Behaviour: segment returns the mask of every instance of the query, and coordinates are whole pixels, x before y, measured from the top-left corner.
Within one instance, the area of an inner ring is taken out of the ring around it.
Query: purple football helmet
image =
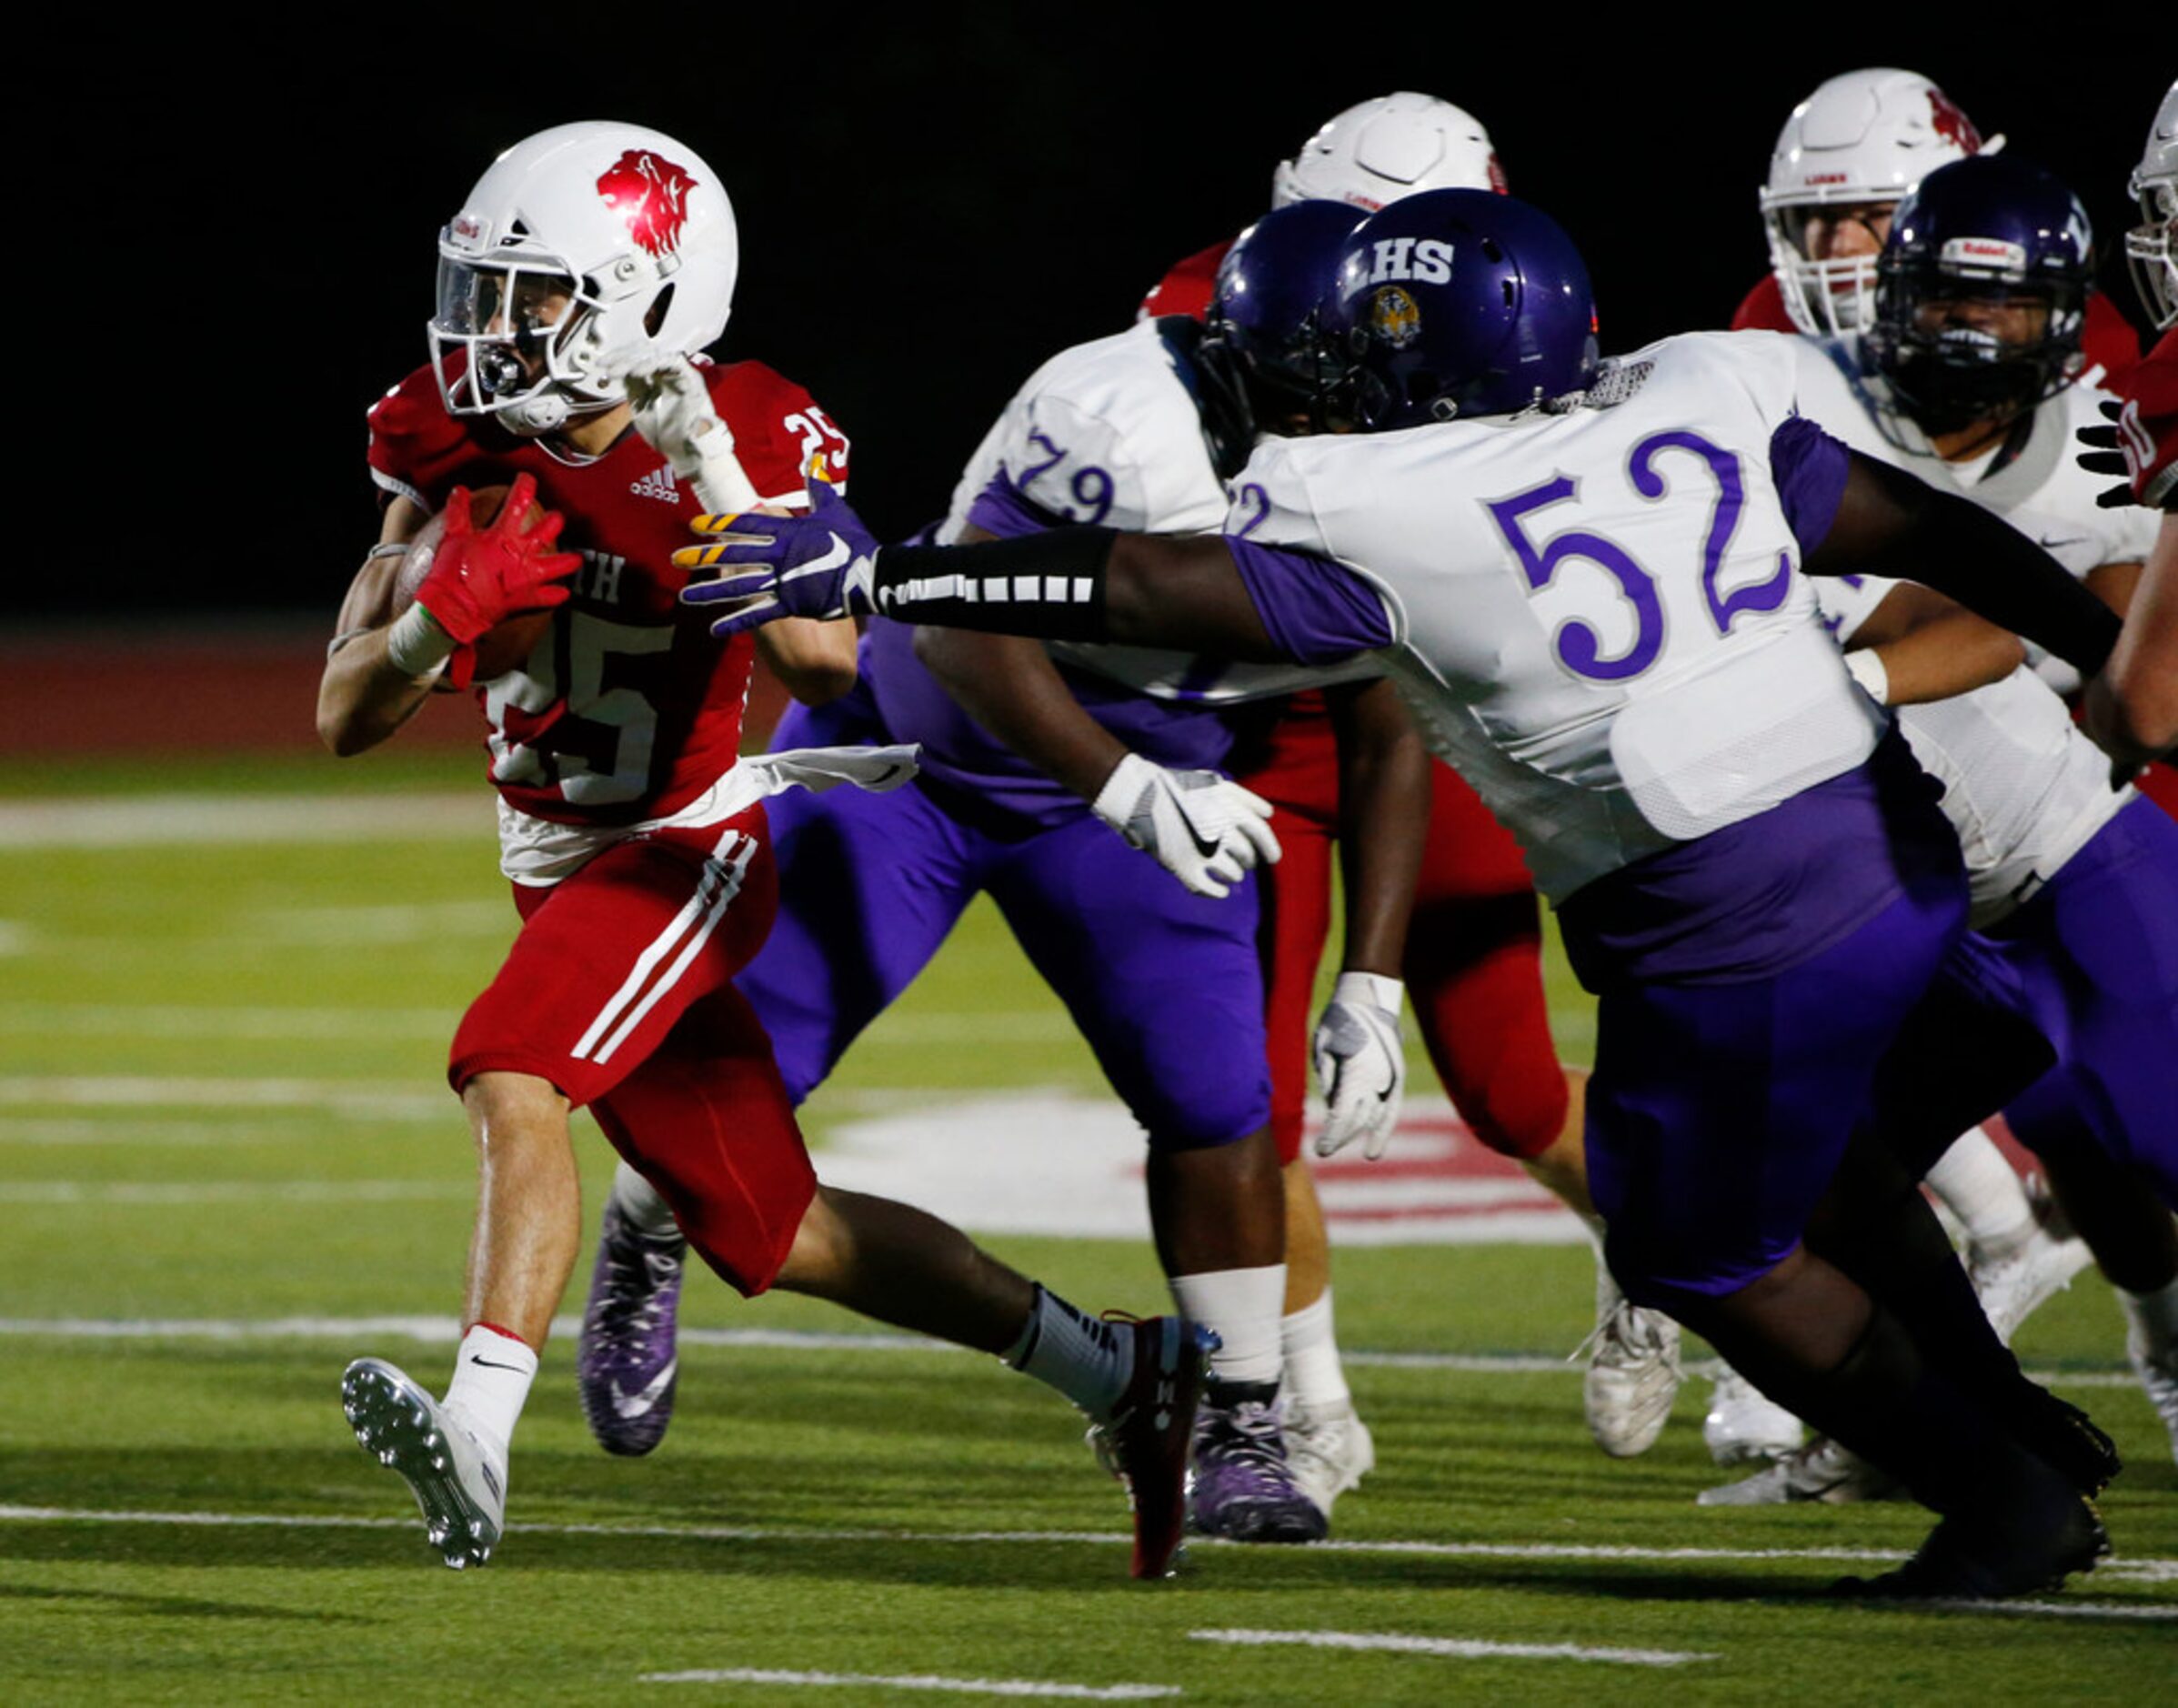
[[[1196,359],[1206,398],[1205,423],[1221,475],[1238,471],[1259,432],[1281,432],[1320,424],[1316,409],[1330,383],[1317,323],[1319,306],[1336,274],[1346,237],[1362,216],[1346,203],[1309,199],[1275,209],[1242,233],[1222,261]]]
[[[1932,171],[1898,206],[1878,267],[1875,316],[1867,336],[1869,353],[1907,414],[1929,433],[1952,432],[1979,420],[2008,418],[2063,389],[2079,370],[2085,304],[2093,276],[2093,231],[2079,199],[2054,176],[2007,152],[1975,156]]]
[[[1331,357],[1351,366],[1343,409],[1364,432],[1437,421],[1512,413],[1546,398],[1586,389],[1599,361],[1593,297],[1585,265],[1571,240],[1549,216],[1513,196],[1449,188],[1402,198],[1360,223],[1346,239],[1340,273],[1320,312]]]

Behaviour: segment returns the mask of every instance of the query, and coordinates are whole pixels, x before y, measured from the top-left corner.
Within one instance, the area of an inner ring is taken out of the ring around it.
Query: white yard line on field
[[[1637,1563],[1803,1562],[1829,1564],[1890,1564],[1905,1558],[1903,1552],[1833,1547],[1743,1549],[1597,1544],[1440,1542],[1414,1541],[1330,1541],[1280,1552],[1416,1557]],[[509,1532],[526,1535],[648,1539],[666,1541],[834,1544],[879,1542],[928,1546],[1130,1544],[1124,1531],[1014,1531],[921,1532],[878,1528],[832,1528],[537,1522],[512,1526]],[[417,1518],[56,1508],[0,1503],[0,1523],[105,1524],[223,1528],[417,1531]],[[2178,1621],[2178,1605],[2035,1602],[1942,1603],[1970,1613]],[[2178,1580],[2178,1560],[2114,1558],[2097,1567],[2097,1581],[2161,1583]],[[1189,1546],[1219,1550],[1251,1545],[1198,1537]]]
[[[342,1204],[437,1201],[467,1201],[475,1199],[474,1184],[452,1181],[309,1180],[288,1181],[158,1182],[56,1181],[0,1181],[0,1204],[158,1206],[265,1201]]]
[[[1721,1659],[1717,1653],[1612,1647],[1595,1647],[1568,1643],[1529,1643],[1403,1634],[1297,1630],[1211,1629],[1189,1632],[1190,1640],[1243,1646],[1288,1645],[1403,1653],[1461,1659],[1516,1659],[1564,1660],[1655,1667],[1668,1667]]]
[[[495,834],[493,809],[487,794],[477,790],[298,796],[179,794],[75,799],[26,799],[0,804],[0,850],[151,846],[472,839],[489,845]]]
[[[97,1341],[203,1339],[226,1341],[292,1339],[355,1341],[376,1337],[403,1339],[428,1345],[455,1345],[462,1328],[453,1315],[299,1316],[266,1319],[0,1318],[0,1336],[33,1336]],[[716,1329],[681,1325],[677,1335],[682,1346],[954,1354],[964,1350],[951,1343],[900,1332],[841,1332],[754,1328]],[[1583,1365],[1551,1353],[1465,1354],[1341,1350],[1342,1361],[1349,1366],[1490,1374],[1582,1374]],[[2076,1388],[2132,1388],[2137,1380],[2125,1371],[2046,1369],[2029,1372],[2044,1382]],[[572,1338],[581,1328],[581,1318],[566,1314],[554,1320],[552,1334]]]
[[[376,1120],[459,1119],[458,1105],[449,1090],[388,1090],[382,1081],[273,1078],[106,1075],[103,1076],[0,1076],[0,1107],[45,1106],[87,1108],[288,1108],[366,1115]]]
[[[1178,1686],[1131,1683],[1100,1686],[1029,1680],[960,1679],[928,1675],[878,1675],[747,1668],[726,1668],[640,1674],[639,1683],[660,1684],[743,1683],[792,1686],[870,1688],[1095,1701],[1136,1701],[1174,1697],[1185,1693]]]

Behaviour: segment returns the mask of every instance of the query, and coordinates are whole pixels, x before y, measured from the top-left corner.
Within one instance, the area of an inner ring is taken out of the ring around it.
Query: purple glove
[[[691,570],[724,568],[718,579],[691,584],[680,592],[681,602],[695,606],[725,605],[728,612],[711,626],[711,634],[723,639],[787,615],[827,620],[872,612],[871,579],[879,544],[828,483],[812,481],[812,507],[807,516],[784,517],[758,514],[698,517],[690,526],[696,533],[715,537],[712,544],[684,548],[672,555],[675,567]]]

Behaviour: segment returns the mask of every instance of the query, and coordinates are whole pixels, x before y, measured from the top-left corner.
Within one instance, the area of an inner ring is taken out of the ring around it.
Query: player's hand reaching
[[[2146,502],[2142,495],[2153,453],[2153,442],[2139,424],[2136,406],[2105,398],[2099,407],[2107,425],[2080,427],[2075,437],[2085,448],[2075,455],[2078,465],[2089,473],[2112,478],[2115,483],[2096,494],[2098,507],[2115,508]]]
[[[683,604],[718,607],[724,611],[710,630],[722,639],[786,615],[827,619],[870,614],[872,577],[879,546],[848,506],[822,478],[810,481],[811,508],[806,517],[751,515],[698,517],[690,527],[713,542],[676,551],[671,561],[683,570],[720,570],[718,579],[694,583],[680,592]]]
[[[704,505],[739,511],[756,508],[759,499],[736,457],[734,437],[715,407],[704,376],[686,356],[676,353],[658,357],[625,373],[623,382],[638,435],[669,461],[677,477],[695,486]]]
[[[1382,1156],[1396,1125],[1403,1095],[1404,1066],[1400,1015],[1404,1000],[1401,981],[1372,973],[1342,972],[1313,1033],[1310,1053],[1329,1110],[1316,1146],[1319,1156],[1329,1157],[1360,1138],[1368,1160]]]
[[[1122,759],[1092,803],[1093,811],[1134,847],[1149,853],[1194,893],[1215,898],[1225,898],[1246,872],[1260,863],[1276,863],[1282,851],[1270,823],[1271,804],[1230,779],[1209,770],[1171,771],[1131,752]]]
[[[564,522],[557,512],[543,511],[533,523],[528,520],[537,488],[533,476],[517,475],[491,524],[479,531],[473,523],[468,489],[454,487],[446,503],[444,532],[428,573],[417,590],[416,601],[457,647],[469,646],[515,613],[552,608],[565,602],[572,592],[564,580],[582,565],[579,553],[553,551]]]

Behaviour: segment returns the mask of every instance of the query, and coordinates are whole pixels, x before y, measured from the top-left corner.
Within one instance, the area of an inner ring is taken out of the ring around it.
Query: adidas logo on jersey
[[[668,503],[677,504],[680,497],[670,463],[661,466],[642,478],[631,483],[630,491],[637,496],[654,498]]]

